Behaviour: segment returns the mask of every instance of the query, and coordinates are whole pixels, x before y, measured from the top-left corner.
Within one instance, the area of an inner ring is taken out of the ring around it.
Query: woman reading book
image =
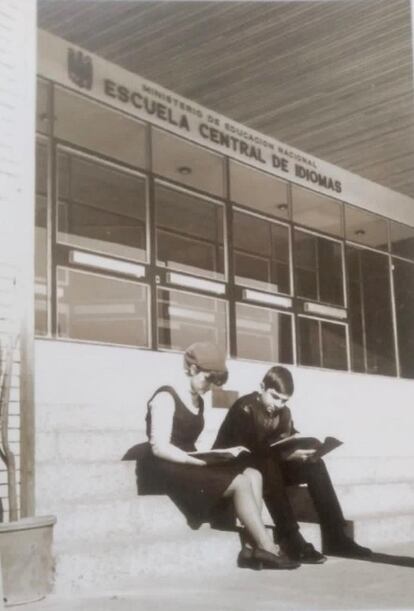
[[[238,399],[230,409],[220,428],[214,447],[223,448],[237,444],[241,444],[250,450],[256,466],[262,471],[264,482],[264,497],[270,513],[275,522],[279,544],[289,557],[303,563],[321,564],[327,559],[302,537],[285,486],[292,484],[307,484],[311,496],[320,520],[325,552],[332,555],[361,558],[370,556],[371,550],[359,545],[344,532],[345,520],[327,469],[320,457],[342,443],[330,436],[322,443],[315,438],[297,438],[290,411],[286,404],[293,394],[294,384],[290,371],[283,366],[274,366],[264,375],[259,392],[253,392]]]
[[[280,554],[279,549],[267,532],[261,517],[262,489],[262,480],[260,472],[250,467],[245,458],[237,456],[241,448],[233,449],[234,459],[219,463],[208,464],[208,454],[204,456],[205,460],[197,457],[195,443],[203,428],[204,424],[202,396],[214,385],[221,386],[227,379],[228,374],[224,357],[216,345],[208,342],[198,342],[189,347],[184,354],[185,385],[175,376],[174,386],[160,386],[148,401],[147,428],[152,454],[150,465],[152,476],[162,483],[163,487],[183,509],[187,515],[191,514],[195,522],[201,523],[209,518],[222,499],[231,499],[237,516],[246,529],[248,536],[244,538],[254,545],[244,545],[238,557],[238,565],[242,567],[282,569],[296,568],[299,564]]]

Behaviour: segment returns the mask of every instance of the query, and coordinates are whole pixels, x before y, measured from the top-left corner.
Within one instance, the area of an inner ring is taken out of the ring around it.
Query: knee
[[[249,467],[245,469],[244,473],[248,478],[252,484],[259,486],[263,486],[263,478],[261,473],[259,470]]]
[[[251,490],[251,482],[248,475],[244,472],[236,476],[236,477],[233,481],[233,487],[235,491],[242,492]]]

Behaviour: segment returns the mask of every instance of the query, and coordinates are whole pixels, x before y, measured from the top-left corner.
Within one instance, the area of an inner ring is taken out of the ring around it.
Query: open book
[[[344,442],[330,436],[326,437],[323,442],[320,441],[314,438],[290,436],[289,437],[281,439],[269,445],[278,449],[283,458],[287,458],[297,450],[299,449],[310,450],[314,449],[315,453],[309,456],[309,460],[313,461],[319,459],[339,446]]]
[[[204,451],[198,451],[188,452],[189,455],[204,461],[208,464],[215,464],[227,462],[233,460],[242,454],[246,455],[250,453],[250,450],[242,446],[233,447],[222,449],[215,449]]]

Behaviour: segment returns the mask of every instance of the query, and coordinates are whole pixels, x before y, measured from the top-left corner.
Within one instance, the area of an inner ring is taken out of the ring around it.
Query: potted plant
[[[10,390],[14,364],[14,354],[19,345],[19,339],[17,335],[7,346],[0,346],[0,418],[1,438],[0,457],[6,468],[9,512],[9,521],[4,522],[2,507],[0,517],[0,555],[3,583],[4,598],[6,605],[21,604],[25,602],[31,602],[42,598],[51,590],[54,568],[52,550],[53,526],[57,519],[53,516],[37,516],[21,518],[19,514],[18,503],[18,489],[16,471],[16,459],[9,442]]]

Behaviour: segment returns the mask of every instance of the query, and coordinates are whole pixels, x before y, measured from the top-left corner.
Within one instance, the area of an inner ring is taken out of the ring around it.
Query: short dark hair
[[[290,371],[286,368],[282,366],[274,366],[268,370],[262,381],[265,390],[272,388],[277,392],[291,396],[294,391],[294,384],[292,375]]]

